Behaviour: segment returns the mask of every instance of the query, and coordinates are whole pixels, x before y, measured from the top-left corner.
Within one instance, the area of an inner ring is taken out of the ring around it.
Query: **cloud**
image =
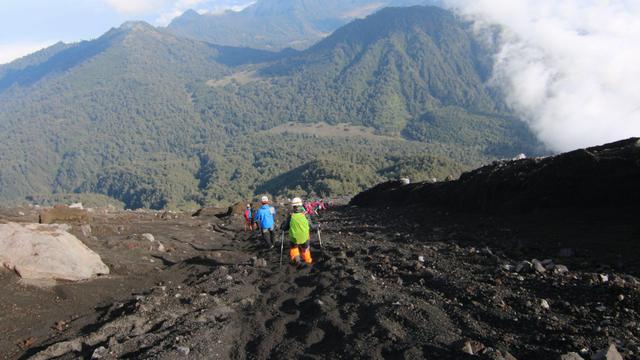
[[[216,5],[207,9],[201,9],[199,12],[202,14],[207,14],[205,13],[216,15],[222,14],[228,11],[239,12],[256,3],[256,1],[242,1],[236,4],[230,3],[232,4],[226,4]]]
[[[165,7],[171,0],[104,0],[105,3],[120,13],[129,15],[134,14],[142,14],[152,12],[159,8]]]
[[[187,10],[192,9],[201,14],[211,14],[216,15],[221,14],[227,11],[241,11],[247,7],[255,3],[255,1],[249,0],[179,0],[173,2],[173,6],[171,6],[169,10],[163,13],[157,18],[156,23],[159,25],[166,26],[175,18],[183,14]]]
[[[493,82],[507,94],[509,103],[529,123],[531,128],[548,147],[559,152],[640,135],[640,43],[640,1],[630,0],[445,0],[448,6],[474,22],[478,30],[486,30],[495,25],[503,27],[498,42],[499,51],[496,57]]]
[[[4,44],[0,44],[0,64],[4,64],[9,63],[15,60],[32,53],[45,48],[56,42],[52,41],[50,42],[36,42],[38,43],[30,42],[22,43]]]

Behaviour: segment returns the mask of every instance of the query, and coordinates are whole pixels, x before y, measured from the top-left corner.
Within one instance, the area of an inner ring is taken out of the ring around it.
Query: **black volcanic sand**
[[[58,285],[43,289],[22,285],[14,274],[0,270],[0,351],[5,359],[91,358],[97,348],[103,359],[180,358],[207,359],[313,359],[391,358],[424,359],[505,358],[508,353],[518,359],[555,359],[564,353],[586,349],[585,358],[613,342],[627,360],[640,355],[640,289],[637,241],[640,237],[640,223],[627,214],[578,214],[573,211],[493,217],[420,209],[366,210],[346,206],[321,215],[325,253],[323,257],[314,239],[315,266],[298,271],[287,263],[279,267],[279,249],[267,250],[260,242],[241,232],[241,219],[193,218],[187,215],[147,213],[112,213],[95,216],[88,237],[75,225],[72,231],[103,257],[114,273],[110,276],[86,283]],[[507,266],[534,259],[550,259],[569,268],[566,274],[523,272],[519,274]],[[159,252],[156,244],[140,238],[141,233],[152,233],[169,251]],[[476,357],[461,352],[467,340],[482,354]],[[5,213],[0,213],[0,218],[20,220]],[[558,256],[569,247],[570,258]],[[252,257],[267,260],[266,268]],[[540,306],[543,299],[550,305],[548,310]]]

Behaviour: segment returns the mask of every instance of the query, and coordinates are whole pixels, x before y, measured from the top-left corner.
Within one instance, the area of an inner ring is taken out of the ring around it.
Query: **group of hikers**
[[[300,267],[313,264],[310,247],[310,237],[311,229],[315,231],[320,229],[320,225],[312,222],[311,217],[328,208],[330,205],[323,200],[319,200],[311,202],[305,202],[300,198],[296,197],[290,201],[292,209],[286,220],[280,225],[280,231],[288,233],[290,242],[289,256],[292,263]],[[277,214],[277,210],[272,206],[268,197],[264,195],[261,199],[261,205],[255,212],[249,203],[244,211],[245,229],[245,233],[248,230],[252,232],[255,230],[259,231],[261,237],[271,250],[275,247],[276,240],[275,233]]]

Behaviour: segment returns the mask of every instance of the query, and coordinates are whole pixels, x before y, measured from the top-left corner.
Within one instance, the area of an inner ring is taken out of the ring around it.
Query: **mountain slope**
[[[104,194],[125,203],[126,207],[183,208],[247,198],[258,192],[302,195],[312,193],[352,194],[387,177],[409,175],[416,180],[453,175],[499,156],[529,151],[535,143],[526,128],[503,109],[502,103],[483,86],[487,67],[485,56],[463,24],[449,13],[434,7],[388,9],[345,27],[305,52],[287,51],[279,53],[222,46],[181,38],[143,23],[128,23],[93,41],[57,47],[2,68],[0,78],[0,199],[5,201],[25,199],[64,198],[66,194]],[[354,125],[365,125],[368,131],[352,131]],[[326,125],[324,133],[316,127]]]
[[[364,17],[386,6],[405,6],[423,4],[434,1],[420,0],[260,0],[240,12],[229,12],[219,15],[201,15],[192,10],[177,18],[168,26],[168,30],[176,34],[218,44],[278,50],[289,47],[299,49],[304,49],[355,18]]]
[[[11,71],[0,80],[0,124],[3,136],[0,147],[3,154],[1,183],[3,195],[11,194],[19,196],[36,193],[48,193],[54,190],[74,190],[96,174],[101,167],[130,161],[146,153],[157,152],[179,153],[191,146],[192,139],[200,135],[191,124],[199,121],[186,88],[186,83],[202,77],[210,77],[226,71],[224,66],[210,60],[219,54],[216,49],[205,44],[182,40],[157,31],[149,25],[134,23],[111,31],[95,41],[81,43],[60,52],[45,61],[17,71]]]
[[[363,20],[358,20],[342,28],[310,49],[264,66],[251,68],[252,77],[249,81],[231,82],[227,84],[201,86],[197,91],[202,113],[215,118],[223,118],[226,126],[235,126],[241,131],[270,128],[285,121],[300,122],[327,122],[332,124],[346,122],[374,127],[380,133],[396,135],[401,134],[410,140],[452,143],[468,146],[478,146],[488,153],[510,154],[518,147],[522,151],[532,151],[533,138],[524,124],[518,121],[505,108],[501,100],[492,94],[485,84],[491,64],[489,54],[476,42],[468,29],[449,12],[433,7],[415,7],[411,8],[387,8]]]

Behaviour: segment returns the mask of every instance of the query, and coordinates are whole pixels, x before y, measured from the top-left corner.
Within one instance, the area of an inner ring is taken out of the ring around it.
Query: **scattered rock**
[[[580,355],[574,352],[571,352],[560,356],[560,360],[584,360]]]
[[[252,259],[252,265],[257,268],[262,268],[267,267],[268,264],[267,263],[266,259],[264,259],[260,258],[254,257]]]
[[[423,256],[419,256],[418,259],[419,262],[424,263],[425,261],[425,257]]]
[[[469,341],[465,341],[461,349],[462,352],[471,355],[477,355],[481,353],[485,348],[485,346],[481,343],[477,341],[471,340],[467,340]]]
[[[88,224],[83,224],[81,227],[81,231],[84,237],[86,238],[92,235],[92,229],[90,225]]]
[[[190,351],[191,351],[189,347],[181,346],[179,347],[176,348],[176,349],[178,352],[179,353],[186,356],[187,355],[189,355]]]
[[[151,242],[155,242],[155,238],[152,234],[148,233],[145,233],[141,235],[143,238]]]
[[[599,280],[603,283],[608,283],[609,281],[609,276],[605,274],[599,274]]]
[[[545,310],[549,310],[550,308],[550,306],[547,300],[543,299],[542,299],[540,303],[540,307]]]
[[[524,272],[529,272],[533,269],[533,265],[531,262],[527,261],[523,261],[519,263],[518,263],[515,269],[515,271],[519,273]]]
[[[553,272],[556,274],[564,274],[569,272],[569,269],[564,265],[555,265],[553,269]]]
[[[100,346],[93,351],[91,358],[92,360],[95,359],[101,359],[108,354],[108,349],[103,346]]]
[[[537,273],[541,273],[541,274],[546,272],[546,269],[543,264],[539,261],[534,259],[532,262],[533,266],[533,268]]]
[[[611,344],[608,349],[604,349],[599,351],[591,357],[591,360],[623,360],[623,358],[619,352],[614,344]]]
[[[26,339],[19,342],[21,343],[18,344],[20,348],[25,349],[27,349],[31,347],[35,344],[36,340],[36,338],[32,337],[30,337]]]
[[[56,330],[61,332],[65,330],[68,326],[67,322],[62,320],[58,321],[57,321],[52,328]]]

